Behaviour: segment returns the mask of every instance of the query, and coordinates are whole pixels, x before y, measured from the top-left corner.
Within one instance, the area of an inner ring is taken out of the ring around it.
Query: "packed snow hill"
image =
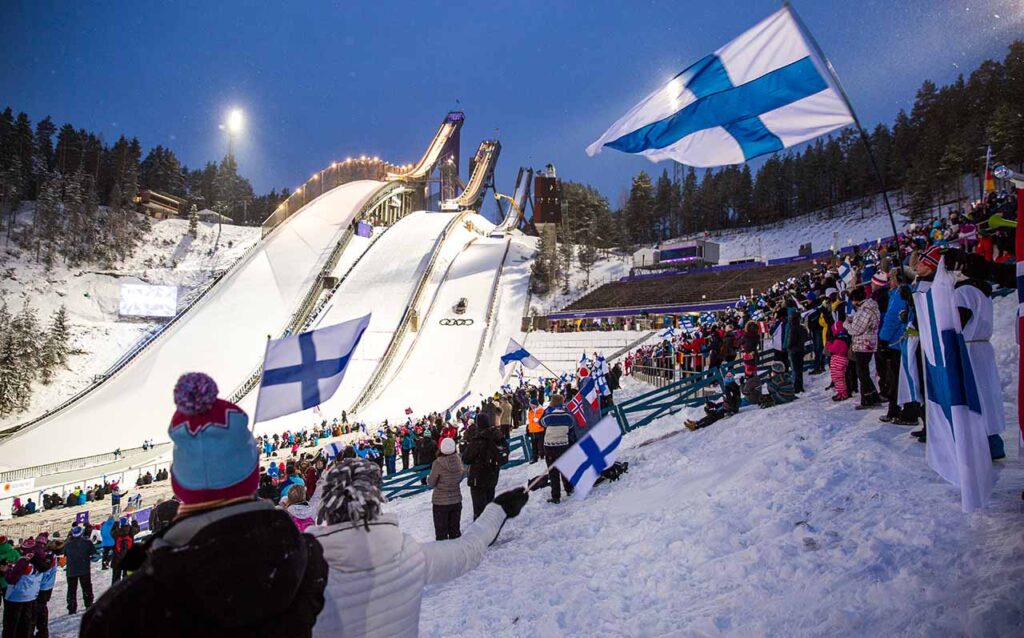
[[[199,222],[197,236],[190,236],[188,219],[149,220],[148,230],[143,231],[134,250],[123,260],[113,260],[109,263],[85,263],[73,266],[58,258],[48,268],[32,248],[7,237],[0,239],[0,303],[6,303],[11,316],[16,315],[27,305],[34,309],[44,329],[54,312],[66,307],[70,340],[70,356],[65,364],[58,367],[49,383],[33,382],[31,401],[27,410],[0,416],[0,429],[26,421],[54,407],[89,385],[137,344],[148,337],[163,324],[152,320],[119,318],[118,311],[121,285],[128,283],[179,286],[178,307],[184,307],[260,239],[260,228]],[[18,227],[32,224],[34,202],[23,203],[17,218]]]

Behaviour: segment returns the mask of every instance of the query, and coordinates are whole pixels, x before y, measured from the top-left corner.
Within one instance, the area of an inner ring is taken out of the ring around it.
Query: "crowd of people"
[[[708,401],[705,418],[685,423],[693,430],[740,411],[743,400],[762,407],[788,401],[805,392],[805,367],[810,376],[826,374],[833,401],[840,402],[859,396],[856,409],[885,409],[879,421],[918,428],[911,433],[922,442],[927,440],[925,414],[919,394],[908,388],[923,377],[915,296],[926,292],[942,259],[947,269],[958,274],[955,295],[968,354],[977,377],[992,459],[1005,457],[1000,433],[1005,427],[998,374],[990,339],[992,335],[993,290],[1016,287],[1013,233],[1006,226],[987,223],[993,213],[1015,218],[1016,195],[994,193],[967,212],[956,210],[929,224],[911,224],[897,241],[882,242],[875,248],[817,262],[803,275],[780,282],[750,299],[741,299],[733,308],[700,316],[684,325],[681,317],[673,318],[659,343],[639,348],[625,356],[625,373],[674,378],[715,368],[722,370],[718,401]],[[770,363],[763,392],[758,377],[758,363]],[[737,360],[743,364],[743,375],[733,375]]]

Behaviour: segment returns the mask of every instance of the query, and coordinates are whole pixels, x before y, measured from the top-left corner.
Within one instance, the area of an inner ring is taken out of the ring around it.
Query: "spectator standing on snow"
[[[110,515],[100,527],[101,542],[102,550],[102,560],[101,569],[105,570],[110,567],[110,563],[114,548],[115,540],[112,532],[116,522],[114,516]]]
[[[499,476],[505,441],[497,427],[493,426],[487,414],[480,413],[473,424],[465,431],[465,448],[462,454],[463,461],[469,466],[467,482],[470,488],[473,505],[474,520],[482,514],[486,505],[493,500]]]
[[[804,392],[803,381],[803,368],[807,335],[799,310],[791,308],[787,319],[788,327],[786,334],[784,346],[787,353],[791,370],[794,391],[798,394]]]
[[[320,545],[308,535],[300,534],[286,513],[255,497],[259,479],[259,452],[249,428],[248,417],[242,409],[217,397],[216,383],[204,373],[191,373],[181,376],[173,392],[177,407],[168,432],[174,445],[171,472],[172,487],[181,504],[175,523],[136,546],[123,568],[138,571],[110,588],[82,617],[81,638],[140,636],[151,638],[224,638],[231,635],[252,638],[308,637],[322,606],[327,572]]]
[[[124,575],[125,570],[123,563],[125,557],[134,544],[134,536],[140,532],[140,528],[138,524],[134,519],[130,520],[126,517],[121,517],[112,530],[114,541],[113,555],[111,564],[112,572],[112,584],[118,582]]]
[[[84,535],[84,529],[77,525],[72,527],[69,540],[65,543],[64,554],[67,560],[66,567],[67,593],[67,609],[69,614],[77,614],[77,589],[81,586],[84,608],[89,609],[93,602],[93,592],[91,580],[91,558],[94,552],[94,546]]]
[[[842,321],[836,321],[830,330],[827,343],[827,349],[830,355],[829,360],[830,375],[836,393],[833,397],[833,401],[842,401],[850,398],[846,383],[846,370],[848,365],[849,343],[849,337],[846,333]]]
[[[433,463],[426,483],[433,488],[432,503],[435,536],[438,541],[459,538],[461,534],[462,495],[460,487],[465,471],[461,460],[458,455],[454,438],[445,438],[441,439],[440,454]]]
[[[35,602],[40,590],[42,574],[34,565],[34,542],[31,538],[26,540],[22,547],[24,555],[7,568],[4,574],[4,579],[7,583],[4,602],[3,629],[3,638],[26,638],[32,635],[35,617]]]
[[[541,418],[541,424],[544,429],[544,450],[545,458],[548,468],[548,479],[551,490],[550,503],[560,503],[561,497],[561,487],[564,486],[567,495],[572,493],[573,489],[567,478],[552,465],[576,440],[576,419],[563,408],[563,396],[556,394],[551,397],[548,407]]]
[[[544,429],[540,422],[544,412],[543,408],[539,406],[538,401],[534,399],[530,401],[530,406],[527,415],[527,430],[532,449],[532,457],[531,464],[539,461],[543,456],[543,451]]]
[[[322,498],[316,519],[322,527],[314,527],[313,536],[322,546],[329,568],[325,607],[317,619],[313,635],[334,638],[370,636],[417,636],[423,587],[452,580],[477,567],[507,519],[516,517],[529,498],[523,487],[498,495],[459,539],[421,543],[402,533],[395,515],[382,513],[381,474],[374,464],[361,460],[343,460],[328,469],[321,481]]]
[[[58,561],[56,556],[44,547],[40,547],[34,559],[36,568],[40,574],[39,591],[33,608],[35,631],[33,635],[37,638],[49,638],[49,612],[48,605],[51,598],[56,581],[58,568]]]
[[[858,409],[866,409],[881,406],[881,400],[870,375],[870,362],[877,347],[877,337],[880,321],[880,315],[877,303],[866,295],[863,287],[856,287],[851,294],[851,299],[857,309],[845,324],[846,330],[853,338],[852,348],[856,363],[861,399]]]

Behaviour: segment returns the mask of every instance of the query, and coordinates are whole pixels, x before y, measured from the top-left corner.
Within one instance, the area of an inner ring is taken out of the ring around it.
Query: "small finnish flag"
[[[519,362],[524,366],[531,369],[535,369],[541,365],[540,361],[534,357],[520,344],[513,339],[510,339],[505,354],[501,356],[499,368],[502,377],[506,375],[505,365],[512,363]]]
[[[580,499],[585,498],[604,470],[612,466],[617,458],[617,451],[622,439],[622,433],[616,420],[611,416],[607,416],[587,430],[586,434],[575,444],[560,456],[553,465],[574,487],[573,497]]]
[[[371,315],[293,336],[268,341],[254,420],[258,422],[313,408],[330,398],[341,384],[352,355],[369,324]]]

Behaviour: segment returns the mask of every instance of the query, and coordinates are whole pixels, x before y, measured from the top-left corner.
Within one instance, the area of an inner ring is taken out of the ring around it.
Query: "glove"
[[[494,503],[500,505],[508,518],[513,518],[518,515],[529,499],[529,495],[525,488],[522,487],[501,493],[494,498]]]

